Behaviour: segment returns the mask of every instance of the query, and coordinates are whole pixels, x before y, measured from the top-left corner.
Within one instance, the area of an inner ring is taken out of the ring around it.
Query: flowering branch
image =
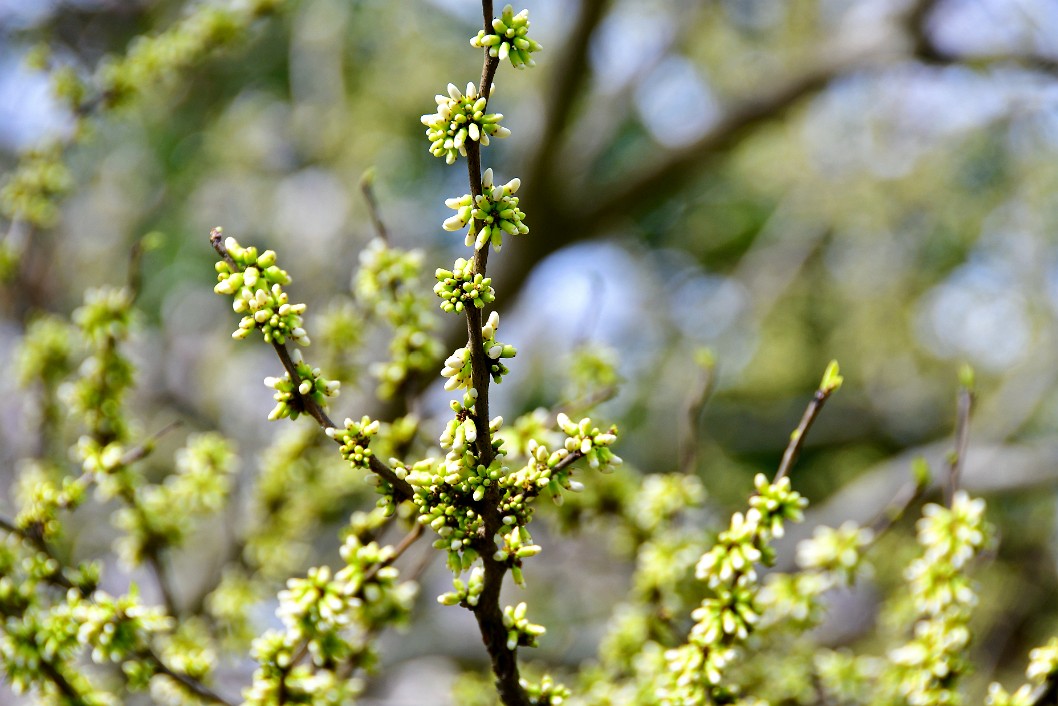
[[[337,384],[320,378],[318,369],[309,368],[301,359],[300,353],[294,358],[286,347],[286,336],[305,342],[308,336],[300,326],[304,305],[290,305],[281,289],[282,284],[289,281],[289,276],[275,266],[275,254],[269,251],[258,256],[255,248],[241,248],[232,238],[224,239],[222,228],[214,228],[210,233],[210,244],[222,259],[221,283],[216,288],[218,292],[237,295],[237,311],[250,310],[254,315],[244,317],[236,336],[243,337],[255,326],[262,327],[267,341],[272,345],[286,372],[287,381],[270,378],[266,382],[277,389],[276,398],[280,403],[273,412],[276,416],[297,416],[304,411],[325,430],[339,429],[323,409],[322,399],[337,392]],[[412,498],[412,487],[372,454],[365,457],[365,466],[391,487],[399,500]],[[263,295],[264,289],[249,290],[260,278],[271,277],[270,295]],[[231,251],[234,246],[247,262],[239,262]],[[328,434],[338,443],[342,443],[341,436]]]
[[[31,544],[33,548],[45,557],[54,569],[43,577],[46,582],[66,593],[72,593],[83,599],[91,601],[96,591],[96,585],[91,576],[79,575],[77,581],[71,580],[64,572],[64,565],[48,543],[34,527],[20,528],[17,523],[9,518],[0,516],[0,529]],[[224,706],[234,706],[232,702],[219,695],[200,681],[167,665],[164,660],[147,645],[137,651],[126,655],[122,661],[131,664],[146,663],[153,672],[167,676],[189,691],[207,702]],[[42,658],[41,668],[50,680],[66,695],[71,697],[74,703],[86,703],[76,688],[69,681],[54,661]]]

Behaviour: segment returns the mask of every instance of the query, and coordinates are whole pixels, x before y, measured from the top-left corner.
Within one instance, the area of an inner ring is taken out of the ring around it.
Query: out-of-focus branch
[[[961,387],[958,396],[958,407],[955,440],[955,448],[952,452],[949,459],[949,476],[945,491],[947,504],[951,505],[956,492],[958,490],[961,470],[965,462],[965,457],[969,440],[969,426],[974,397],[972,390],[968,387]]]
[[[765,122],[781,117],[803,99],[815,94],[826,86],[836,77],[854,68],[853,64],[841,62],[812,70],[772,90],[750,98],[728,111],[708,133],[687,148],[670,152],[640,172],[621,179],[619,184],[589,204],[583,205],[575,216],[577,224],[575,232],[585,228],[598,229],[613,222],[614,218],[629,213],[678,189],[702,170],[707,163],[732,147]]]
[[[907,486],[915,459],[922,459],[932,468],[942,468],[951,445],[947,440],[909,449],[878,464],[838,490],[825,502],[807,511],[805,523],[790,526],[781,543],[793,546],[802,539],[807,538],[818,525],[837,526],[847,519],[866,525],[882,514],[891,499],[899,497]],[[1031,444],[973,444],[962,470],[960,485],[972,494],[1019,492],[1034,488],[1058,488],[1058,439],[1052,439]],[[933,478],[929,487],[922,489],[924,493],[937,492],[941,479]],[[1003,468],[1003,473],[996,473],[995,468]]]
[[[939,0],[918,0],[906,16],[906,29],[912,43],[912,52],[915,58],[927,64],[941,64],[964,63],[970,65],[986,65],[1000,63],[1016,63],[1026,68],[1049,74],[1058,74],[1058,58],[1030,52],[1015,54],[980,54],[964,55],[958,54],[937,44],[930,31],[930,19],[939,4]]]
[[[533,153],[527,161],[526,184],[542,184],[547,178],[572,116],[576,103],[572,98],[581,95],[589,77],[587,68],[590,40],[613,0],[582,0],[577,15],[572,24],[570,33],[562,49],[552,72],[554,79],[550,84],[544,108],[540,136]]]
[[[925,62],[939,62],[944,60],[933,42],[929,32],[929,20],[940,0],[918,0],[906,15],[905,28],[912,42],[914,55]]]

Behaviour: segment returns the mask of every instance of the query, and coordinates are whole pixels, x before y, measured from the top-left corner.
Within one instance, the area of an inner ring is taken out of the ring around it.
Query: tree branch
[[[494,556],[499,550],[494,539],[503,523],[498,509],[500,494],[499,484],[493,484],[488,490],[482,504],[483,532],[475,544],[484,565],[483,589],[477,604],[472,609],[490,659],[500,699],[505,706],[530,706],[528,696],[521,685],[515,650],[506,649],[506,632],[499,600],[503,579],[508,569],[506,562],[497,561]],[[479,464],[489,467],[495,458],[489,423],[489,408],[490,362],[484,350],[482,335],[482,309],[468,306],[465,310],[472,371],[472,383],[477,395],[472,412],[477,436],[475,444]],[[482,195],[480,143],[472,140],[466,143],[468,175],[472,197]],[[499,59],[490,56],[487,47],[483,52],[483,65],[479,93],[488,100]],[[473,260],[475,271],[484,275],[491,245],[487,242],[475,251]],[[493,0],[482,0],[483,21],[486,32],[490,32],[493,15]],[[477,233],[485,224],[476,221],[474,227]]]
[[[580,95],[589,75],[588,68],[588,51],[590,40],[612,0],[582,0],[571,30],[552,71],[553,79],[546,101],[539,140],[528,162],[526,183],[543,185],[560,145],[576,103],[575,98]]]
[[[313,418],[324,429],[339,427],[312,398],[301,394],[299,389],[301,380],[285,343],[281,344],[272,340],[272,345],[293,384],[292,393],[299,409]],[[399,500],[408,500],[413,497],[414,491],[408,482],[400,478],[383,462],[372,456],[370,462],[371,470],[392,486],[396,495]],[[218,227],[210,231],[210,244],[222,259],[236,272],[239,268],[225,247],[223,234]],[[336,443],[341,444],[341,440],[335,439]],[[480,176],[478,183],[480,188]]]
[[[790,440],[784,452],[780,466],[772,482],[777,482],[788,474],[799,454],[807,434],[824,405],[831,394],[832,390],[820,388],[814,394],[812,399],[807,406],[798,426],[791,435]]]
[[[846,63],[822,66],[760,95],[746,100],[729,111],[710,132],[688,147],[677,152],[669,152],[665,157],[635,174],[621,178],[619,184],[582,208],[580,213],[574,214],[578,228],[589,228],[596,233],[605,224],[611,223],[616,216],[626,214],[673,191],[703,169],[703,164],[729,149],[763,123],[780,117],[805,98],[821,90],[833,79],[850,68]]]
[[[39,534],[21,529],[9,518],[0,515],[0,529],[29,542],[59,568],[44,580],[65,592],[73,590],[84,599],[92,600],[91,591],[73,583],[63,572],[64,564],[58,558],[53,550]],[[132,657],[149,662],[158,673],[168,676],[204,700],[222,706],[234,706],[233,703],[224,698],[199,681],[186,674],[172,670],[153,650],[148,647]]]
[[[959,486],[960,477],[968,446],[970,420],[974,397],[973,392],[967,387],[961,387],[959,391],[955,441],[956,445],[949,457],[948,482],[945,488],[946,504],[950,505]]]

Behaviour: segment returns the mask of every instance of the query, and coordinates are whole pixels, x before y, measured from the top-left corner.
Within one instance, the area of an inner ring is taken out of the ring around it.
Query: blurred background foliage
[[[622,431],[619,454],[646,473],[687,468],[704,479],[712,519],[744,505],[753,472],[773,470],[827,360],[840,359],[846,382],[813,430],[794,478],[815,509],[799,536],[818,522],[871,521],[911,477],[911,459],[924,456],[940,478],[955,416],[956,369],[964,361],[976,368],[979,395],[964,483],[987,498],[1004,540],[983,580],[979,680],[1020,671],[1026,649],[1055,631],[1058,387],[1058,8],[1046,0],[526,0],[541,53],[534,71],[501,69],[492,106],[514,133],[484,152],[499,181],[519,176],[530,235],[510,243],[490,262],[507,339],[520,351],[492,405],[506,417],[617,389],[601,409]],[[24,327],[39,312],[70,313],[87,287],[124,282],[132,243],[157,231],[156,247],[145,255],[136,350],[139,422],[148,434],[178,417],[192,429],[220,429],[239,443],[245,497],[262,476],[279,499],[315,483],[325,498],[277,579],[334,553],[334,527],[370,498],[361,485],[303,451],[278,481],[255,456],[282,428],[264,421],[271,402],[260,380],[279,368],[267,347],[231,344],[232,312],[212,291],[211,226],[278,253],[312,319],[349,288],[359,253],[375,234],[360,178],[372,169],[375,197],[394,246],[424,249],[427,271],[452,263],[463,240],[441,230],[444,198],[465,192],[465,173],[429,156],[419,118],[447,83],[477,82],[481,59],[466,43],[480,24],[480,5],[470,0],[291,0],[189,69],[146,87],[133,101],[73,117],[51,91],[48,76],[25,65],[45,45],[53,66],[87,76],[104,57],[123,55],[136,36],[164,31],[196,5],[174,0],[0,0],[0,166],[9,176],[29,149],[60,156],[70,174],[52,173],[59,210],[32,223],[9,202],[2,232],[6,266],[0,310],[0,363],[8,371]],[[543,541],[549,565],[528,582],[556,595],[542,656],[571,663],[592,653],[605,607],[620,597],[628,568],[594,551],[606,532],[604,526],[575,542]],[[455,664],[484,658],[468,615],[431,605],[447,579],[438,561],[424,577],[423,640],[391,640],[388,673],[375,692],[399,704],[404,674],[447,679]],[[440,433],[448,399],[435,376],[415,382],[397,406],[379,407],[365,371],[385,354],[386,340],[374,337],[353,361],[331,351],[345,383],[335,416],[409,408],[424,418],[424,434]],[[0,380],[0,468],[6,478],[35,445],[34,410],[8,374]],[[835,608],[834,642],[845,644],[876,619],[875,597],[902,572],[902,551],[876,551],[876,582]],[[212,540],[181,564],[187,602],[213,584],[229,552],[237,516],[202,531]],[[85,516],[81,552],[105,547],[112,537],[105,520]],[[716,368],[701,365],[703,346],[712,350]],[[454,349],[461,330],[454,324],[444,333]]]

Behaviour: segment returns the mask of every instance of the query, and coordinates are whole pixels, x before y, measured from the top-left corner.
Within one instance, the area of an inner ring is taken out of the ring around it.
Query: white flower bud
[[[442,228],[447,231],[457,231],[465,227],[466,222],[458,213],[444,220]]]

